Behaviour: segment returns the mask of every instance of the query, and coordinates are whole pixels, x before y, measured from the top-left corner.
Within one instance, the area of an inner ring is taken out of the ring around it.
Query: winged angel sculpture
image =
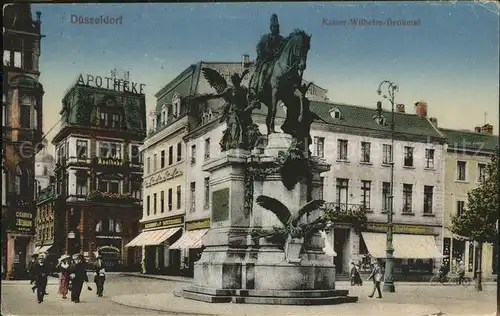
[[[260,136],[260,133],[257,125],[253,123],[251,116],[252,111],[255,107],[249,104],[247,96],[248,89],[240,84],[249,71],[247,68],[241,75],[236,73],[230,76],[232,85],[229,85],[221,74],[215,70],[206,67],[201,69],[204,76],[208,82],[216,91],[216,93],[202,95],[195,97],[196,101],[201,102],[207,101],[213,99],[222,98],[225,102],[223,106],[222,113],[220,120],[222,122],[226,121],[227,127],[220,142],[222,152],[223,151],[236,148],[247,149],[252,149],[255,145]]]
[[[311,213],[320,209],[324,204],[325,200],[313,200],[301,207],[294,216],[285,205],[276,199],[263,195],[259,195],[255,202],[262,207],[274,213],[283,225],[279,227],[275,226],[271,231],[256,231],[252,233],[252,239],[258,239],[264,237],[284,244],[286,256],[290,262],[293,256],[298,258],[304,241],[308,239],[315,233],[325,229],[330,222],[321,216],[309,223],[301,223],[301,219]],[[290,246],[294,244],[300,246],[295,250],[295,255],[291,255],[292,248]]]

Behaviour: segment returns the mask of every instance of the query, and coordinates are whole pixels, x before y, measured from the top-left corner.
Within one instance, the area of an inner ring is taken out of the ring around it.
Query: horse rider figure
[[[272,14],[270,20],[270,29],[271,33],[263,35],[257,46],[257,50],[256,69],[249,83],[250,95],[254,96],[251,100],[256,101],[255,99],[261,91],[267,80],[269,69],[271,68],[272,64],[277,57],[278,52],[284,43],[284,38],[280,34],[278,18],[277,14]],[[260,104],[255,106],[260,108]]]

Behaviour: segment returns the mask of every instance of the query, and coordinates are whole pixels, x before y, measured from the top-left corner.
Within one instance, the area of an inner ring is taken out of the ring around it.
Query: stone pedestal
[[[253,180],[253,203],[251,213],[244,209],[246,182],[245,173],[247,167],[266,168],[276,160],[280,151],[287,151],[292,141],[291,136],[286,134],[270,134],[267,146],[262,154],[252,153],[241,150],[232,150],[222,153],[220,157],[211,160],[204,165],[204,170],[211,172],[210,182],[212,201],[211,226],[203,241],[205,248],[199,261],[194,263],[194,282],[180,293],[183,297],[210,302],[219,302],[310,305],[315,304],[331,304],[357,301],[357,297],[347,297],[348,291],[335,289],[335,268],[333,264],[333,257],[327,256],[322,250],[325,242],[319,233],[305,241],[300,258],[300,262],[288,262],[282,245],[273,244],[262,238],[257,241],[251,240],[250,235],[253,230],[268,229],[281,224],[274,214],[255,203],[255,199],[262,194],[275,198],[287,206],[293,214],[307,202],[307,185],[305,180],[300,181],[293,190],[287,190],[282,183],[279,173],[272,174]],[[321,199],[321,189],[320,173],[329,170],[329,166],[324,162],[318,160],[313,175],[312,193],[313,199]],[[317,215],[310,215],[307,221],[313,221]]]

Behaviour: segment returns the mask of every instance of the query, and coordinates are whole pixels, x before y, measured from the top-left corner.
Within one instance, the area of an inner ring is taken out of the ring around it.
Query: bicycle
[[[430,280],[430,284],[431,286],[435,286],[439,284],[444,285],[460,285],[458,281],[459,281],[459,275],[455,274],[454,274],[450,276],[446,275],[442,277],[438,275],[434,275]],[[461,285],[465,287],[468,287],[471,282],[470,278],[466,276],[465,275],[462,279]]]

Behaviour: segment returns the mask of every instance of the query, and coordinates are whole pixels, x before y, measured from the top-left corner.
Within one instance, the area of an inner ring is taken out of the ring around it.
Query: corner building
[[[7,279],[18,279],[26,277],[26,267],[34,248],[32,237],[34,233],[35,201],[35,155],[42,147],[42,119],[44,90],[39,80],[40,75],[39,66],[41,36],[41,13],[37,12],[36,21],[32,16],[30,4],[26,3],[19,4],[7,4],[3,6],[3,77],[2,124],[2,225],[1,233],[2,265]]]
[[[138,234],[138,222],[141,216],[142,202],[142,177],[143,169],[139,149],[145,136],[145,95],[117,90],[110,90],[77,83],[67,92],[62,101],[62,127],[52,141],[56,149],[55,183],[55,199],[60,201],[55,210],[59,218],[64,218],[64,226],[57,225],[54,233],[59,239],[52,252],[57,254],[81,252],[89,260],[93,260],[93,252],[99,251],[108,270],[139,269],[140,259],[132,250],[123,247]]]

